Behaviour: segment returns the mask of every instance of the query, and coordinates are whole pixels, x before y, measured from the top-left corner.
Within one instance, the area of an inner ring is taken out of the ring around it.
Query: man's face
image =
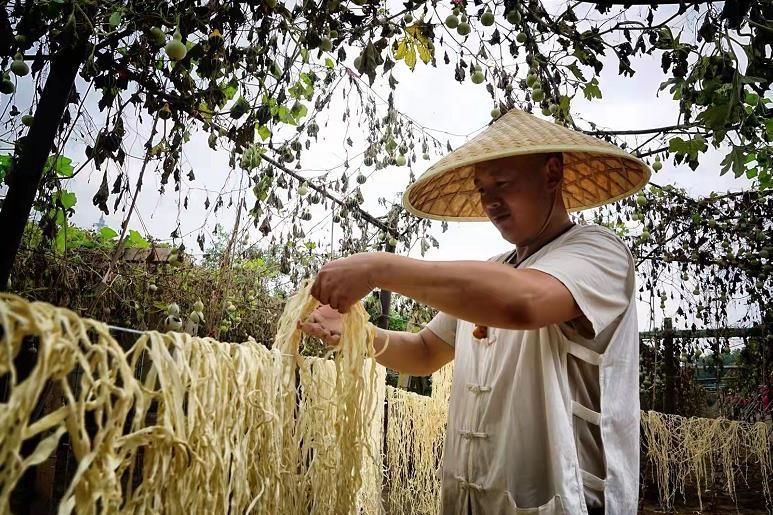
[[[515,156],[479,164],[476,168],[474,180],[484,211],[506,241],[517,245],[531,239],[541,229],[550,210],[554,195],[548,177],[546,166],[546,156]]]

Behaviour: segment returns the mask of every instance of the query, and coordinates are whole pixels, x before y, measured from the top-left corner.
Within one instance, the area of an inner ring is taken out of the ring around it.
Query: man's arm
[[[572,295],[562,282],[547,273],[531,269],[516,269],[500,263],[471,261],[437,262],[424,261],[385,253],[373,253],[359,255],[329,263],[319,273],[312,292],[320,301],[344,312],[373,288],[381,288],[399,293],[440,310],[456,318],[491,327],[528,330],[572,320],[583,315]]]
[[[376,282],[378,287],[397,292],[434,307],[457,318],[487,326],[508,329],[534,329],[571,320],[582,315],[570,292],[560,281],[543,272],[527,269],[518,270],[500,263],[467,261],[455,262],[430,262],[396,256],[403,263],[393,260],[377,273]]]
[[[426,376],[431,374],[442,367],[454,358],[454,348],[443,341],[430,330],[425,328],[418,333],[413,333],[398,331],[388,331],[379,329],[374,343],[377,355],[383,350],[387,336],[389,340],[387,348],[377,357],[377,361],[382,365],[402,373],[417,376]]]
[[[412,375],[428,375],[437,370],[454,358],[454,349],[431,331],[426,328],[419,332],[415,333],[377,329],[374,345],[378,362],[389,368]],[[341,314],[330,307],[323,305],[310,314],[307,320],[299,322],[298,326],[304,333],[322,339],[327,345],[336,346],[340,340],[342,319]]]

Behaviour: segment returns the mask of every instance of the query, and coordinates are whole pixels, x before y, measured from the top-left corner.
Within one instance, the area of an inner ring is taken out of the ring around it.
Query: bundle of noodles
[[[124,352],[102,324],[80,318],[72,312],[41,303],[29,303],[15,296],[2,294],[0,298],[0,322],[2,329],[0,344],[0,375],[5,375],[9,382],[8,401],[0,407],[0,512],[10,513],[10,495],[21,476],[29,468],[43,463],[55,450],[62,435],[67,431],[78,466],[60,505],[60,513],[94,513],[98,504],[107,512],[117,511],[122,502],[120,476],[121,456],[117,454],[125,421],[133,404],[143,397],[143,393],[124,357]],[[28,376],[20,380],[14,362],[22,346],[36,344],[36,364]],[[58,394],[63,401],[61,406],[35,420],[35,414],[45,391],[50,395]],[[34,437],[40,438],[34,450],[26,456],[21,455],[22,443]],[[72,382],[68,380],[75,371],[78,377]]]
[[[715,484],[716,479],[721,479],[722,490],[734,499],[736,494],[737,473],[741,474],[746,482],[750,465],[757,465],[762,481],[762,492],[768,505],[772,502],[769,480],[773,466],[770,453],[771,433],[768,425],[763,422],[752,424],[724,419],[690,418],[649,411],[640,413],[643,436],[642,444],[651,463],[661,505],[666,510],[674,508],[677,492],[684,497],[687,483],[693,481],[702,510],[702,495]]]
[[[135,408],[132,429],[125,442],[128,483],[125,512],[210,513],[243,513],[261,500],[270,505],[271,497],[263,495],[279,476],[277,462],[279,455],[269,423],[272,419],[273,400],[270,396],[272,382],[273,358],[267,349],[253,340],[240,344],[231,344],[175,333],[164,335],[149,333],[138,340],[130,353],[134,358],[146,351],[152,364],[142,384],[148,400]],[[155,438],[160,426],[170,433],[173,438]],[[133,478],[142,478],[137,487],[133,488]],[[135,453],[140,448],[143,453],[140,461]],[[149,418],[155,418],[155,426],[149,424]],[[175,442],[185,442],[182,449]],[[150,406],[156,409],[151,417]]]
[[[375,412],[371,419],[368,430],[368,445],[363,449],[362,464],[363,485],[360,490],[358,504],[359,508],[358,513],[373,514],[383,513],[382,501],[383,465],[383,445],[386,384],[386,368],[378,364],[373,360],[369,360],[366,364],[368,368],[375,368],[375,384],[372,389],[374,394],[369,395],[369,404],[364,407],[365,413]],[[370,370],[366,370],[366,377],[371,377]]]
[[[448,413],[447,401],[420,395],[387,386],[388,416],[386,442],[387,481],[389,490],[388,504],[390,513],[410,515],[420,514],[426,515],[439,513],[440,487],[440,478],[445,430]]]
[[[0,468],[0,511],[9,512],[9,497],[23,472],[51,457],[63,433],[68,433],[77,468],[59,506],[59,513],[143,513],[244,512],[259,504],[269,506],[265,513],[280,513],[268,492],[278,483],[278,458],[282,456],[272,429],[274,397],[272,392],[274,364],[270,351],[252,340],[238,345],[176,334],[146,333],[126,354],[101,323],[78,318],[74,313],[41,303],[30,303],[9,295],[0,299],[1,343],[0,372],[6,373],[10,383],[8,402],[0,405]],[[28,345],[37,341],[37,359],[30,375],[19,381],[13,360],[22,345]],[[20,457],[23,441],[39,435],[39,445],[28,456]],[[57,396],[61,403],[35,421],[36,407],[54,405]]]
[[[335,475],[341,451],[339,444],[333,437],[337,412],[337,407],[334,401],[336,378],[335,364],[332,360],[319,358],[308,358],[308,363],[302,376],[302,396],[297,417],[298,425],[297,429],[301,454],[303,475],[300,495],[303,503],[302,511],[306,513],[332,513],[333,503],[331,498],[337,479]]]
[[[306,318],[318,304],[310,294],[310,283],[289,300],[282,316],[272,350],[279,353],[282,369],[278,392],[283,454],[281,466],[286,476],[280,483],[279,495],[290,513],[355,513],[359,494],[363,485],[363,456],[373,463],[377,462],[369,444],[372,423],[377,416],[377,367],[368,365],[374,358],[375,327],[369,323],[366,311],[359,302],[342,319],[342,332],[338,346],[332,349],[332,364],[303,359],[299,346],[303,336],[296,323]],[[296,370],[299,378],[301,401],[299,411],[295,412],[297,391]],[[315,415],[321,415],[322,423],[316,420]]]
[[[315,364],[300,355],[300,334],[294,327],[316,304],[306,289],[290,300],[282,318],[275,348],[270,350],[252,340],[237,345],[183,334],[147,332],[126,353],[101,323],[80,318],[72,312],[41,303],[29,303],[12,295],[0,295],[0,372],[8,381],[8,401],[0,405],[0,513],[10,513],[10,496],[25,471],[44,462],[54,453],[62,436],[67,432],[77,466],[59,505],[59,513],[280,513],[355,513],[358,504],[374,503],[375,477],[363,485],[363,476],[380,468],[372,431],[380,425],[377,376],[383,384],[383,369],[373,366],[373,329],[359,304],[344,320],[344,332],[335,359]],[[21,379],[13,361],[24,344],[37,347],[35,367]],[[22,454],[22,446],[32,438],[39,440],[33,451]],[[296,397],[296,372],[301,377],[302,397]]]
[[[431,379],[432,388],[431,393],[431,397],[447,404],[449,403],[453,378],[454,362],[453,360],[432,374]]]

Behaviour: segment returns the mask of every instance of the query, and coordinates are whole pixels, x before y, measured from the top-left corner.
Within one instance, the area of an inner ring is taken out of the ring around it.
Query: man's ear
[[[562,160],[557,156],[553,155],[548,157],[545,163],[546,183],[549,190],[552,191],[560,187],[563,180],[563,165]]]

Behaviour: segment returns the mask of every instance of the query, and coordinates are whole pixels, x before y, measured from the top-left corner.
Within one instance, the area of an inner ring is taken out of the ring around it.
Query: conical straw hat
[[[512,109],[473,139],[441,159],[431,167],[404,192],[403,203],[407,210],[418,216],[437,220],[478,221],[488,220],[482,207],[473,182],[476,164],[509,156],[563,152],[564,169],[563,198],[569,212],[595,207],[627,197],[643,188],[650,176],[650,169],[645,163],[615,146],[595,138],[538,118],[518,109]]]

